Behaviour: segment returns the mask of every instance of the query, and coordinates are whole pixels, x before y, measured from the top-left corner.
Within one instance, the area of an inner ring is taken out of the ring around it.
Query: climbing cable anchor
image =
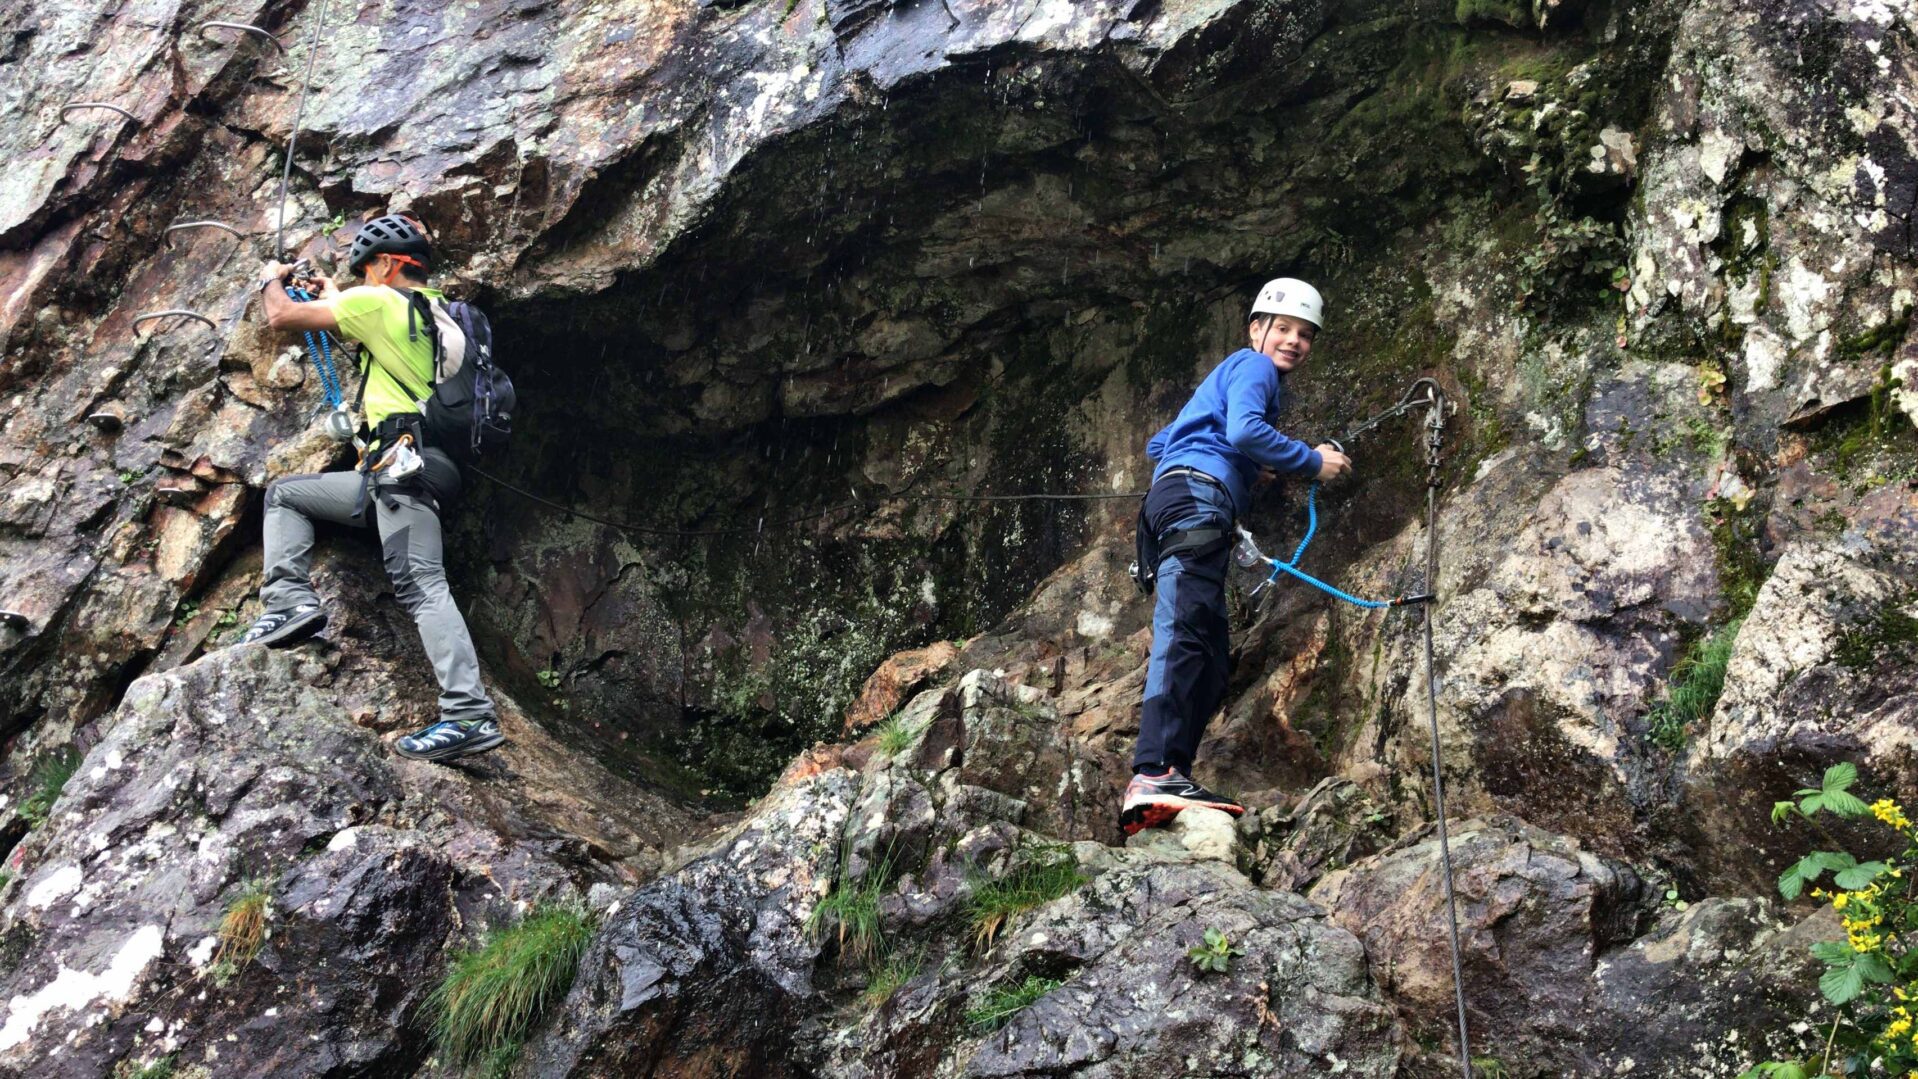
[[[286,205],[296,146],[303,118],[305,103],[311,86],[320,37],[320,31],[324,24],[327,0],[320,0],[315,12],[313,25],[308,44],[308,59],[292,126],[289,135],[280,188],[274,250],[274,258],[281,258],[285,253],[284,235],[286,219]]]
[[[63,122],[70,112],[88,109],[105,109],[118,113],[131,123],[138,124],[138,118],[131,112],[117,105],[104,102],[72,102],[60,107],[60,117]]]
[[[0,624],[21,632],[27,632],[31,627],[31,623],[27,615],[13,610],[0,610]]]
[[[210,220],[179,222],[165,229],[163,233],[168,246],[172,246],[174,238],[172,234],[181,231],[208,228],[220,230],[229,233],[235,237],[244,240],[246,235],[236,228],[223,222]]]
[[[1457,1011],[1459,1061],[1464,1079],[1473,1079],[1466,1001],[1463,985],[1457,911],[1447,821],[1437,710],[1437,684],[1432,618],[1437,576],[1437,492],[1441,485],[1445,423],[1455,408],[1434,378],[1423,377],[1415,381],[1396,404],[1344,434],[1348,441],[1376,428],[1389,419],[1425,407],[1422,436],[1426,468],[1426,558],[1424,592],[1402,595],[1390,601],[1365,600],[1348,594],[1296,568],[1317,528],[1316,499],[1317,481],[1307,490],[1308,530],[1288,563],[1259,554],[1250,534],[1241,529],[1241,545],[1251,556],[1240,564],[1255,565],[1261,560],[1273,566],[1271,574],[1252,594],[1254,598],[1277,581],[1281,573],[1289,574],[1346,602],[1368,609],[1415,605],[1421,609],[1427,711],[1432,745],[1432,788],[1440,853]],[[1343,453],[1342,442],[1333,439],[1330,444]]]
[[[236,22],[214,20],[202,23],[198,28],[201,34],[210,39],[214,36],[208,31],[217,30],[232,30],[262,38],[283,54],[286,50],[284,44],[272,33],[256,25]]]
[[[172,317],[181,317],[193,319],[202,322],[209,328],[217,331],[218,325],[213,319],[194,311],[183,309],[170,309],[145,313],[135,317],[132,324],[136,332],[142,323]]]

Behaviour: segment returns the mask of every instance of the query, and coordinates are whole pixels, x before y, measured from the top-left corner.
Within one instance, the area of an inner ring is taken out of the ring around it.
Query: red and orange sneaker
[[[1165,826],[1184,809],[1194,807],[1217,809],[1236,817],[1243,815],[1245,808],[1235,801],[1210,791],[1174,769],[1169,769],[1162,774],[1136,773],[1126,787],[1120,822],[1121,830],[1129,836],[1147,828]]]

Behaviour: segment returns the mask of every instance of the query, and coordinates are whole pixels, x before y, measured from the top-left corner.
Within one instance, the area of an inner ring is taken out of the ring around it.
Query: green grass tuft
[[[883,722],[878,728],[877,749],[888,757],[895,757],[910,748],[920,732],[920,726],[909,721],[902,716],[895,714]]]
[[[270,882],[255,878],[244,882],[238,895],[228,904],[217,932],[219,944],[208,972],[221,986],[251,962],[263,946],[270,909]]]
[[[976,1031],[996,1030],[1029,1005],[1063,984],[1062,980],[1045,978],[1033,975],[1014,985],[997,987],[989,991],[980,1005],[965,1012],[965,1022]]]
[[[31,792],[21,804],[19,813],[34,828],[44,826],[50,818],[53,807],[68,781],[76,774],[81,762],[81,755],[75,748],[67,746],[41,757],[33,765],[28,782]]]
[[[869,1008],[877,1008],[884,1005],[898,990],[919,975],[924,963],[924,953],[920,950],[891,952],[877,967],[871,976],[861,998]]]
[[[565,904],[542,904],[516,925],[487,932],[477,947],[457,952],[428,1002],[436,1043],[450,1064],[479,1066],[488,1074],[505,1074],[521,1045],[548,1007],[563,998],[572,985],[580,960],[594,935],[594,919],[580,906]]]
[[[975,945],[989,947],[1000,930],[1016,916],[1052,902],[1078,889],[1090,879],[1080,869],[1069,847],[1062,845],[1044,845],[1026,848],[1020,852],[1011,871],[1003,878],[978,881],[966,906],[968,919],[973,929]]]
[[[891,882],[893,859],[889,852],[885,860],[855,882],[845,875],[846,858],[841,858],[841,873],[830,892],[807,917],[804,928],[810,938],[817,940],[829,930],[835,930],[841,959],[858,963],[875,962],[886,950],[878,909],[879,901]]]
[[[1673,669],[1668,699],[1654,707],[1647,717],[1650,737],[1653,742],[1668,749],[1677,750],[1685,745],[1691,726],[1709,717],[1723,692],[1727,668],[1742,618],[1731,622],[1695,645]]]

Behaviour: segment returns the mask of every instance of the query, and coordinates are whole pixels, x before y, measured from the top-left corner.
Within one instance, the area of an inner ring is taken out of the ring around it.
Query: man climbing
[[[428,445],[418,449],[420,401],[430,393],[434,375],[433,326],[422,327],[410,293],[441,299],[426,284],[433,258],[429,240],[417,219],[389,214],[362,224],[351,245],[348,265],[363,283],[343,291],[321,276],[313,302],[295,302],[284,289],[293,267],[273,261],[262,267],[259,282],[266,319],[272,329],[333,332],[361,344],[366,457],[387,467],[280,478],[268,486],[264,527],[264,573],[260,596],[264,612],[239,642],[285,648],[313,636],[327,625],[327,615],[309,580],[315,520],[378,528],[386,568],[401,602],[414,619],[441,689],[439,721],[395,743],[400,755],[440,762],[493,749],[504,742],[493,704],[481,684],[475,648],[445,579],[440,511],[460,493],[460,468],[444,451]]]
[[[1276,430],[1270,422],[1280,403],[1283,378],[1306,360],[1322,322],[1320,294],[1305,282],[1285,277],[1268,282],[1259,292],[1249,316],[1249,347],[1234,352],[1213,369],[1175,419],[1150,440],[1146,454],[1158,464],[1141,515],[1142,546],[1156,567],[1156,595],[1151,648],[1132,778],[1126,787],[1120,822],[1126,834],[1166,824],[1185,808],[1203,806],[1242,816],[1245,807],[1194,782],[1189,776],[1205,727],[1223,700],[1229,674],[1229,632],[1224,585],[1235,520],[1248,509],[1251,486],[1264,472],[1332,480],[1350,472],[1350,460],[1329,443],[1311,447]]]

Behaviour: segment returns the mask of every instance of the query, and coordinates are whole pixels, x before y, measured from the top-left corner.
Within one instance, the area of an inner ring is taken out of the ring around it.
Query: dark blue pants
[[[1188,775],[1207,723],[1223,702],[1230,672],[1229,633],[1225,589],[1230,544],[1216,544],[1210,552],[1167,555],[1158,564],[1152,641],[1134,767],[1169,764]],[[1183,475],[1169,475],[1152,484],[1144,506],[1146,526],[1164,543],[1170,533],[1201,528],[1229,530],[1235,517],[1229,494],[1219,486]]]

